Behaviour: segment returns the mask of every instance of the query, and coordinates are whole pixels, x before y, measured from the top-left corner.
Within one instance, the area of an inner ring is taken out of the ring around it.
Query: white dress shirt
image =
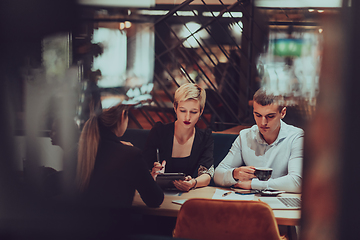
[[[302,169],[303,149],[303,144],[304,130],[287,124],[281,120],[280,130],[277,139],[270,145],[262,138],[257,125],[255,125],[248,129],[241,130],[238,136],[233,143],[231,148],[228,153],[215,170],[214,180],[217,185],[226,186],[230,186],[237,183],[232,174],[233,170],[241,166],[267,167],[273,169],[271,178],[267,181],[261,181],[257,178],[251,179],[251,189],[270,189],[283,190],[289,192],[301,192]]]

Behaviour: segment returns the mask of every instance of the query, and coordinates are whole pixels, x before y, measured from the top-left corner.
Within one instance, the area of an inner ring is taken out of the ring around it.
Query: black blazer
[[[164,124],[158,121],[151,130],[148,137],[146,145],[144,149],[143,154],[148,164],[149,169],[152,169],[154,161],[157,161],[156,156],[156,150],[158,147],[161,163],[162,160],[171,161],[172,157],[172,153],[174,134],[174,122],[168,124]],[[214,163],[213,154],[214,142],[212,137],[212,133],[210,129],[203,130],[195,127],[195,135],[193,144],[186,172],[184,173],[193,177],[194,178],[198,176],[198,170],[201,165],[209,169]],[[169,172],[166,167],[165,168],[165,172]]]
[[[137,189],[146,205],[150,207],[158,207],[163,201],[164,195],[162,191],[150,174],[144,161],[140,149],[122,144],[114,133],[104,126],[99,121],[100,140],[94,169],[90,179],[89,185],[84,195],[87,202],[93,205],[98,205],[110,207],[131,207],[135,191]]]

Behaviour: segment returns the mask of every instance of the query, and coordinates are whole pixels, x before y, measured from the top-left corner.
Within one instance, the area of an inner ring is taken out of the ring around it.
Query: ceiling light
[[[127,21],[125,21],[125,26],[126,28],[130,28],[131,26],[131,22]]]
[[[231,17],[235,18],[239,18],[243,17],[243,13],[241,12],[225,12],[222,16],[222,17],[226,17],[230,18]],[[219,15],[220,13],[221,12],[217,12],[213,11],[215,12],[203,12],[202,15],[206,17],[211,17],[215,16],[215,17]]]
[[[165,15],[170,11],[166,10],[139,10],[135,12],[139,13],[137,14],[144,15]]]
[[[174,16],[176,13],[176,15],[181,16],[196,16],[198,15],[198,11],[194,10],[195,11],[178,11],[175,13],[174,12]]]

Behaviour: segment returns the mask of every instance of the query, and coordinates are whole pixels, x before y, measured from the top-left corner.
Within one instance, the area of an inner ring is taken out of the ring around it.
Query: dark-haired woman
[[[131,207],[136,188],[147,207],[158,207],[163,201],[164,195],[161,189],[155,182],[149,172],[141,154],[141,150],[133,146],[129,143],[119,141],[119,137],[121,137],[126,130],[128,123],[128,107],[123,105],[119,105],[105,110],[97,116],[92,116],[85,124],[80,137],[78,157],[77,176],[77,183],[82,197],[88,204],[109,207]]]

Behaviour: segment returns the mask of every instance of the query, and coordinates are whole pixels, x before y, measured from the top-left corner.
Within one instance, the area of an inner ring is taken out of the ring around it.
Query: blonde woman
[[[127,128],[128,122],[128,110],[126,106],[118,105],[102,112],[100,115],[91,117],[85,124],[80,137],[78,156],[77,179],[79,189],[84,200],[89,204],[110,207],[131,207],[136,188],[137,189],[146,205],[150,207],[157,207],[162,203],[164,196],[163,192],[153,179],[148,170],[145,162],[143,161],[140,149],[134,147],[129,143],[119,141],[119,137],[123,135]]]
[[[185,181],[174,181],[174,186],[181,191],[188,191],[197,187],[207,186],[209,184],[214,172],[213,159],[213,138],[209,129],[205,130],[200,129],[195,126],[204,110],[206,98],[205,90],[196,84],[190,83],[186,83],[178,88],[175,93],[174,100],[174,109],[177,117],[176,121],[168,124],[156,123],[150,132],[143,154],[146,157],[154,179],[159,172],[181,172],[187,175]],[[161,163],[157,162],[156,152],[158,148]]]

